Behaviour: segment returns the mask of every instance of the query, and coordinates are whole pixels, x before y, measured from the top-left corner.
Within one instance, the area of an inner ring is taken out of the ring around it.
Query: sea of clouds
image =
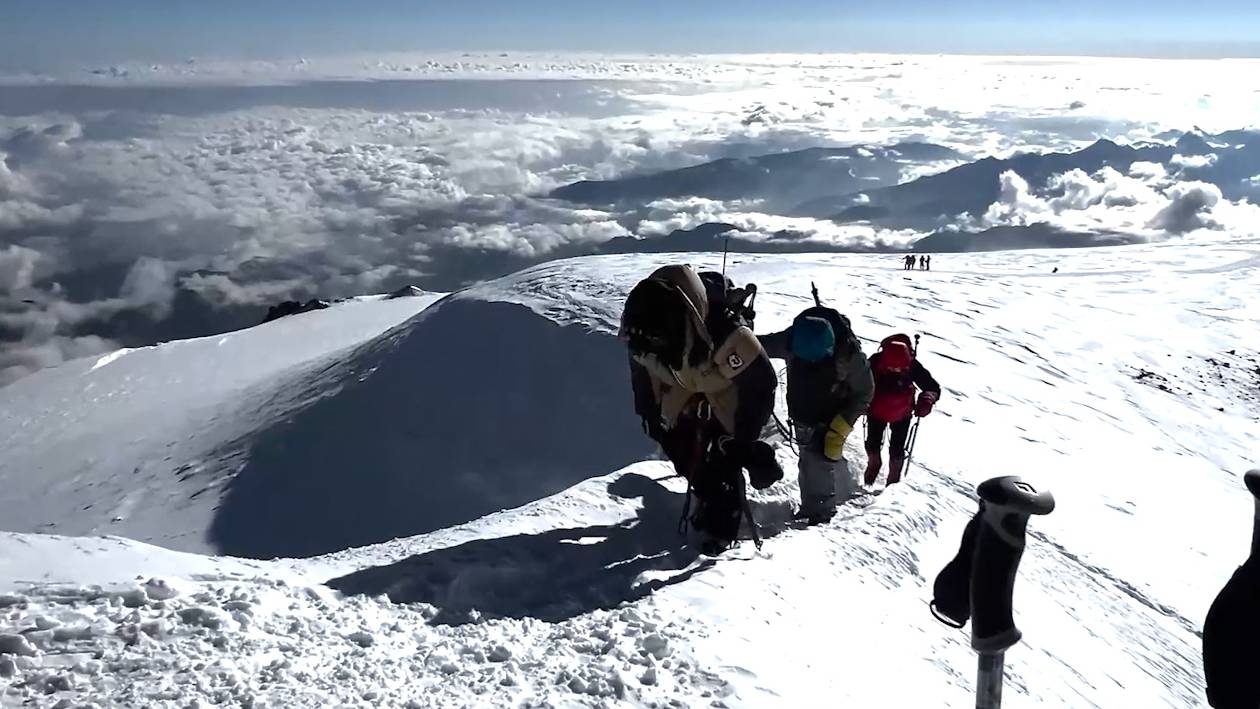
[[[921,141],[951,147],[971,159],[1030,151],[1070,151],[1104,136],[1121,142],[1151,140],[1170,130],[1220,131],[1248,127],[1260,112],[1260,62],[846,55],[620,56],[495,54],[312,58],[280,62],[191,61],[174,65],[113,65],[63,74],[0,76],[0,385],[73,357],[250,325],[277,299],[338,298],[409,285],[444,291],[548,258],[584,253],[617,236],[658,236],[708,222],[727,222],[751,237],[783,231],[833,247],[901,246],[924,234],[775,213],[763,203],[686,197],[655,200],[625,212],[550,200],[547,193],[568,183],[678,168],[713,160],[812,147]],[[1215,156],[1185,154],[1170,166],[1139,162],[1126,171],[1064,172],[1046,189],[1032,188],[1013,171],[1002,175],[1000,199],[957,226],[968,228],[1043,223],[1070,230],[1137,234],[1144,240],[1258,232],[1260,215],[1247,196],[1228,198],[1216,185],[1193,179]],[[904,181],[960,164],[906,166]]]

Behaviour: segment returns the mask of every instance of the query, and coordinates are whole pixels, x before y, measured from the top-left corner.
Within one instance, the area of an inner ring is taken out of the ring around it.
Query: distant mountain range
[[[1010,170],[1044,194],[1053,177],[1076,169],[1091,174],[1107,166],[1125,173],[1137,162],[1158,163],[1181,180],[1198,180],[1216,185],[1227,199],[1260,198],[1260,131],[1236,130],[1210,135],[1197,131],[1160,134],[1165,141],[1124,145],[1103,138],[1078,151],[1016,154],[1008,158],[984,158],[899,184],[897,180],[908,166],[963,160],[961,153],[929,143],[901,143],[884,147],[818,148],[740,158],[727,158],[686,168],[604,181],[582,181],[557,189],[550,196],[569,201],[634,209],[657,199],[693,196],[719,200],[762,200],[761,212],[831,220],[840,223],[866,222],[878,227],[933,232],[915,244],[915,250],[952,251],[1104,245],[1134,242],[1137,238],[1123,233],[1067,233],[1046,224],[1003,226],[976,232],[949,229],[963,214],[982,215],[1000,196],[1002,174]],[[607,253],[715,250],[722,248],[733,225],[714,223],[656,238],[620,237],[603,244],[598,250]],[[802,241],[802,235],[783,230],[758,240],[734,237],[730,247],[736,251],[769,253],[857,249]]]
[[[1180,170],[1183,177],[1215,183],[1227,198],[1237,199],[1252,193],[1255,188],[1246,181],[1260,172],[1260,133],[1233,131],[1230,138],[1246,141],[1213,146],[1205,136],[1186,133],[1173,144],[1120,145],[1104,138],[1078,151],[1068,153],[1020,154],[1007,159],[986,158],[902,184],[854,193],[841,198],[849,200],[849,206],[829,214],[814,214],[842,223],[865,221],[888,228],[932,229],[965,213],[980,215],[999,197],[1001,173],[1014,171],[1036,190],[1045,187],[1051,177],[1077,169],[1090,174],[1108,166],[1124,173],[1136,162],[1162,163],[1172,174]],[[1173,155],[1192,156],[1215,155],[1214,162],[1198,167],[1172,165]]]
[[[552,198],[592,205],[639,205],[660,199],[694,196],[718,200],[765,200],[772,212],[790,212],[800,203],[847,193],[893,185],[901,178],[906,167],[929,163],[965,160],[964,156],[950,148],[926,143],[907,142],[886,146],[818,148],[740,158],[725,158],[686,168],[603,181],[581,181],[557,189],[551,193]]]

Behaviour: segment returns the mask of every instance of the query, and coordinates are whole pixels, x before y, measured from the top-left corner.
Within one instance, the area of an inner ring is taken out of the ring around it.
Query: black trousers
[[[692,521],[698,529],[708,532],[718,538],[733,542],[738,536],[744,493],[744,480],[741,466],[721,453],[716,444],[718,438],[723,432],[721,426],[715,421],[704,422],[684,415],[666,435],[668,442],[663,448],[680,475],[687,478],[699,504]]]
[[[891,435],[889,447],[890,456],[904,456],[906,447],[907,438],[912,419],[909,417],[889,424],[883,421],[874,419],[868,416],[867,423],[868,431],[866,441],[866,451],[879,451],[882,447],[882,439],[886,428],[891,428]]]

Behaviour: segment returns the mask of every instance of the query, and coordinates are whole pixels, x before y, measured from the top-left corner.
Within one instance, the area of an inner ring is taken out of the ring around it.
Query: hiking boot
[[[808,526],[812,526],[822,524],[826,524],[832,520],[836,513],[836,509],[832,508],[817,511],[809,514],[803,518]]]
[[[795,521],[804,521],[811,524],[827,521],[835,515],[835,508],[824,508],[813,506],[799,508],[793,515],[792,519]]]
[[[691,526],[698,536],[702,553],[720,553],[731,546],[739,534],[742,516],[740,508],[736,508],[728,510],[720,509],[713,504],[697,499],[697,508],[691,519]],[[716,550],[711,552],[710,548]]]
[[[887,479],[887,485],[897,484],[900,480],[905,461],[904,457],[898,456],[889,458],[889,471]]]
[[[793,520],[805,520],[809,525],[824,523],[829,520],[835,515],[836,507],[836,498],[833,494],[826,496],[812,496],[802,500],[802,503],[793,516]]]
[[[882,463],[880,452],[877,450],[872,452],[868,450],[868,462],[864,478],[866,486],[874,485],[879,473]]]
[[[700,551],[703,555],[712,556],[716,556],[721,554],[731,548],[735,542],[715,537],[711,537],[704,540],[700,545]]]

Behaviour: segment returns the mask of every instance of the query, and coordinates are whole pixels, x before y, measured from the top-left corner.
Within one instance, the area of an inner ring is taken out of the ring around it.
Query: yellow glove
[[[841,459],[844,445],[848,435],[852,432],[853,428],[841,414],[832,419],[824,437],[823,454],[826,459],[835,462]]]

